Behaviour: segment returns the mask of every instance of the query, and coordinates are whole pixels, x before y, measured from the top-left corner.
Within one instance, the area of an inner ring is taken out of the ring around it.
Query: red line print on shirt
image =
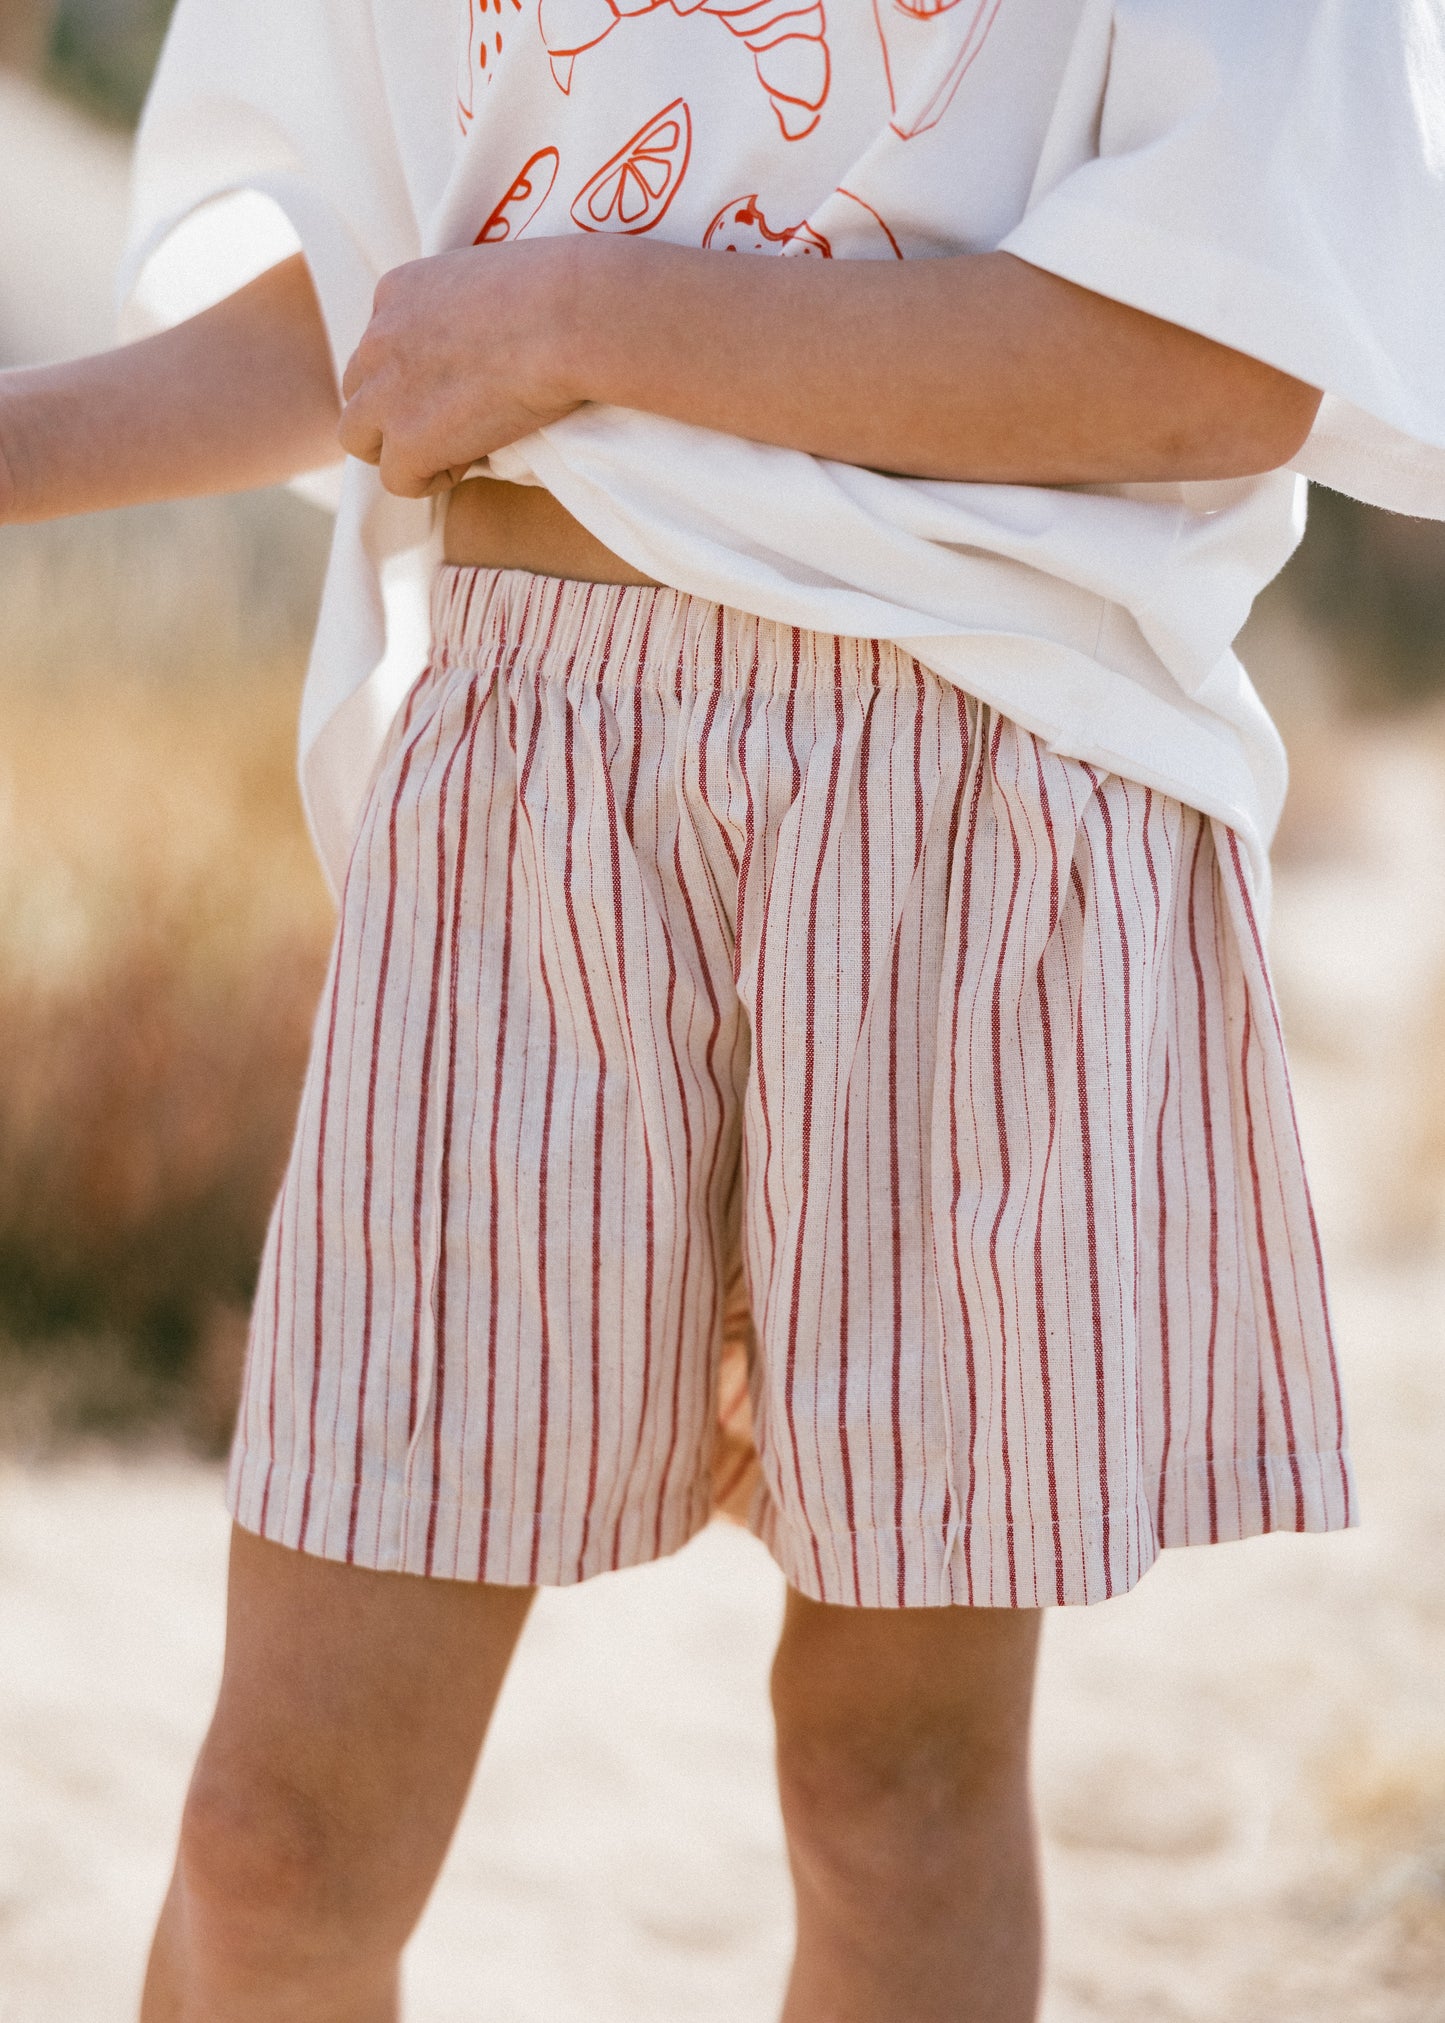
[[[719,212],[709,225],[702,241],[704,249],[758,254],[795,248],[799,255],[832,258],[830,242],[805,222],[779,231],[771,229],[755,193],[731,200]]]
[[[549,146],[534,153],[524,165],[477,235],[474,245],[495,244],[519,238],[535,219],[551,193],[557,178],[560,158],[557,148]]]
[[[657,114],[611,157],[583,187],[571,207],[571,218],[585,231],[637,235],[651,230],[661,221],[686,173],[692,145],[691,118],[687,104],[681,97]]]
[[[834,258],[832,239],[807,222],[775,231],[763,212],[756,193],[730,200],[710,223],[702,242],[705,249],[728,252],[791,254],[796,257]],[[861,198],[842,188],[835,193],[856,206],[865,215],[859,220],[849,219],[847,230],[849,257],[904,258],[898,242],[881,216]]]
[[[906,140],[935,127],[949,109],[964,77],[982,50],[1004,0],[873,0],[893,116],[892,129]],[[912,78],[921,70],[926,84],[917,93]]]
[[[521,13],[524,0],[467,0],[467,34],[461,60],[457,96],[457,119],[461,131],[466,135],[476,114],[476,90],[478,81],[487,82],[503,52],[504,37],[501,23],[505,13]]]
[[[539,26],[557,84],[569,93],[577,55],[599,44],[626,16],[654,13],[669,3],[680,16],[698,12],[718,18],[752,52],[756,74],[771,103],[786,140],[802,139],[816,127],[831,84],[824,7],[816,0],[750,0],[739,6],[729,0],[539,0]]]

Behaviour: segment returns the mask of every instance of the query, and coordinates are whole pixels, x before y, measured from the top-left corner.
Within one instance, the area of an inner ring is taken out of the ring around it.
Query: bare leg
[[[157,1933],[142,2003],[142,2023],[396,2023],[399,1956],[423,1909],[455,1827],[503,1677],[530,1605],[531,1591],[370,1572],[305,1556],[238,1531],[233,1534],[226,1660],[217,1710],[196,1767],[184,1815],[176,1868]]]
[[[870,1610],[822,1606],[791,1592],[774,1674],[780,1788],[797,1897],[798,1947],[782,2023],[1032,2023],[1039,1999],[1041,1923],[1028,1775],[1028,1732],[1039,1623],[1036,1611],[938,1609]]]

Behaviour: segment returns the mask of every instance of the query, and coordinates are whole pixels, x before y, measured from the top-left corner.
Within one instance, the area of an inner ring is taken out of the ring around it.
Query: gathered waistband
[[[521,570],[443,565],[435,581],[432,612],[432,655],[442,667],[484,666],[503,653],[552,662],[558,673],[608,687],[652,683],[789,692],[801,686],[838,685],[848,691],[938,680],[893,642],[808,631],[666,587],[600,584],[535,575]]]

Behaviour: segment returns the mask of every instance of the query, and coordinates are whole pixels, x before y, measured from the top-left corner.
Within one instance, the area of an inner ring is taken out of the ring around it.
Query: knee
[[[342,1943],[366,1927],[353,1855],[335,1823],[315,1799],[259,1767],[202,1756],[193,1779],[182,1820],[178,1872],[191,1922],[213,1952],[285,1951],[287,1936],[312,1951],[331,1933]]]
[[[895,1879],[907,1878],[915,1888],[953,1876],[981,1841],[993,1846],[1030,1835],[1027,1709],[971,1705],[947,1693],[898,1692],[896,1682],[861,1671],[845,1679],[820,1678],[815,1668],[798,1664],[784,1648],[773,1671],[772,1692],[777,1738],[779,1792],[794,1865],[865,1903]]]

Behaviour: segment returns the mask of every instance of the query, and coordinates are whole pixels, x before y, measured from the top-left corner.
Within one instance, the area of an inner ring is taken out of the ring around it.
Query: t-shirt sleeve
[[[1445,11],[1438,0],[1110,0],[1097,124],[1082,160],[1060,151],[1056,169],[1002,247],[1025,261],[1259,358],[1324,391],[1318,422],[1296,462],[1301,473],[1379,506],[1445,519]]]
[[[129,241],[119,276],[122,334],[133,337],[193,315],[299,249],[309,261],[339,375],[368,322],[379,276],[420,251],[414,213],[400,161],[368,0],[178,0],[137,139]]]

